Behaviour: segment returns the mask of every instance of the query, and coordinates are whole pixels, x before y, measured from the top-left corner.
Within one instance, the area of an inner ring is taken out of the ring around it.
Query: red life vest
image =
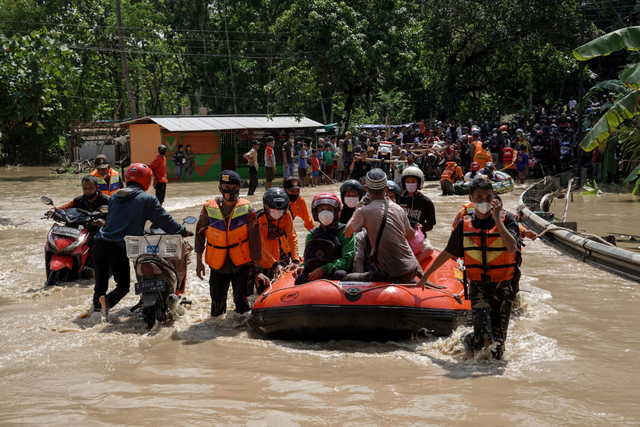
[[[504,150],[503,159],[503,163],[507,169],[513,162],[513,149],[509,147],[505,147]]]

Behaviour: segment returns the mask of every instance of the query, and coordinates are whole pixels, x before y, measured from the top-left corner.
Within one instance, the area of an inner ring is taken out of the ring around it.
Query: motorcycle
[[[56,209],[51,218],[56,222],[48,232],[45,248],[45,261],[47,280],[44,288],[67,282],[74,281],[78,278],[89,278],[93,276],[93,264],[90,254],[90,247],[88,243],[90,235],[89,227],[95,225],[95,221],[106,217],[108,210],[107,206],[101,206],[98,212],[90,212],[82,209],[70,208],[66,210]],[[40,198],[44,204],[54,206],[52,199],[44,196]]]
[[[130,310],[135,311],[141,308],[143,317],[150,329],[154,326],[156,321],[174,320],[176,316],[184,313],[183,305],[190,305],[191,301],[180,298],[185,289],[186,279],[186,267],[189,261],[189,253],[192,249],[183,239],[181,235],[168,235],[161,229],[157,228],[145,229],[144,236],[125,236],[127,255],[133,261],[137,281],[134,285],[135,295],[141,295],[140,302]],[[198,220],[193,217],[186,217],[182,223],[193,224]]]
[[[560,148],[560,156],[559,160],[560,160],[561,169],[563,172],[569,170],[573,167],[573,145],[570,140],[566,140],[561,143]]]

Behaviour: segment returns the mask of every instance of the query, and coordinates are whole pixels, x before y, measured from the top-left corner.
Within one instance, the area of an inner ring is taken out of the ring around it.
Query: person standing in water
[[[492,346],[491,353],[498,361],[503,355],[512,304],[515,297],[512,284],[517,265],[516,258],[519,242],[519,231],[517,219],[513,214],[502,210],[502,204],[494,197],[491,180],[483,179],[474,179],[469,184],[469,199],[473,204],[474,210],[456,225],[445,248],[425,272],[419,284],[435,286],[427,279],[452,257],[463,258],[469,282],[469,296],[471,301],[474,329],[473,333],[464,338],[465,345],[473,352]]]
[[[165,156],[168,148],[164,145],[160,145],[158,148],[158,154],[147,165],[151,170],[153,174],[153,178],[156,197],[162,206],[166,193],[166,187],[168,182],[166,168],[166,160]]]
[[[185,166],[185,170],[186,176],[188,181],[193,181],[193,174],[195,170],[195,154],[192,150],[191,145],[186,145],[185,158],[186,161]]]

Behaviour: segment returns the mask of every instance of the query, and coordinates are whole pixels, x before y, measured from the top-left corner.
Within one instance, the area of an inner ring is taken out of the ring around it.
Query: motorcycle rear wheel
[[[152,329],[155,324],[156,318],[156,309],[155,305],[151,306],[143,307],[143,317],[147,324],[150,330],[151,329]]]

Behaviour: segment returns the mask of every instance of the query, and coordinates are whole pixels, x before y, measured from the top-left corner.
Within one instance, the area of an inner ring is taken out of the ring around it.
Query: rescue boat
[[[352,282],[321,279],[301,285],[295,286],[293,276],[289,272],[272,283],[258,298],[253,307],[249,323],[252,329],[261,336],[268,339],[315,341],[325,341],[335,339],[349,339],[365,341],[384,341],[405,339],[422,333],[440,336],[447,336],[460,325],[471,325],[471,306],[463,280],[463,274],[457,262],[450,260],[429,278],[439,288],[427,288],[423,290],[415,283],[400,284],[372,282]],[[438,255],[437,250],[432,257],[424,261],[422,267],[427,268]]]
[[[501,194],[509,192],[513,190],[515,186],[515,182],[511,176],[505,172],[497,171],[496,174],[500,177],[501,181],[494,182],[492,186],[494,194]],[[469,194],[469,182],[461,182],[454,183],[454,193],[458,195],[464,195]]]

